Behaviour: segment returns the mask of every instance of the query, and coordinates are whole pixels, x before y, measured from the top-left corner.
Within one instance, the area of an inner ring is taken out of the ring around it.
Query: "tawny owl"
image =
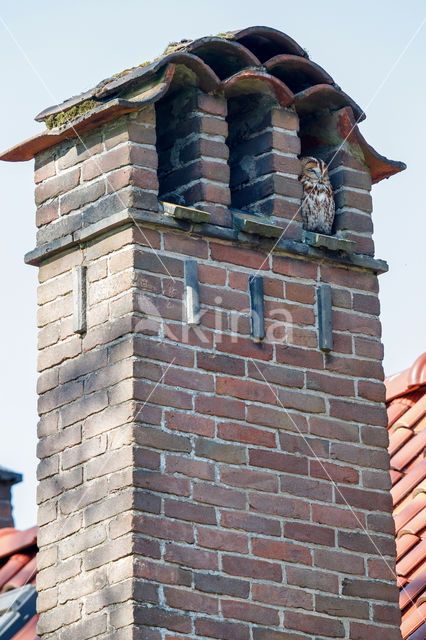
[[[312,157],[305,157],[301,159],[302,165],[302,174],[300,179],[304,188],[301,207],[301,214],[303,223],[303,227],[307,230],[327,234],[331,234],[335,211],[333,192],[328,174],[327,167],[323,160]]]

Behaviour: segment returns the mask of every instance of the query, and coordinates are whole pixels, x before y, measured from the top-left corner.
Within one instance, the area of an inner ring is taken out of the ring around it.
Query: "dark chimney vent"
[[[0,465],[0,528],[13,527],[14,525],[12,513],[11,487],[15,484],[22,482],[22,475],[6,468]]]

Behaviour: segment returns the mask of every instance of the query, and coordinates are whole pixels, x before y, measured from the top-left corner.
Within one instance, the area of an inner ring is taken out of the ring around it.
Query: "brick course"
[[[392,505],[385,477],[389,468],[383,399],[383,375],[376,274],[360,268],[343,268],[326,261],[267,252],[149,223],[123,226],[42,263],[39,274],[39,525],[39,633],[44,640],[60,637],[180,639],[189,637],[250,640],[362,637],[395,633],[395,620],[387,609],[397,602],[398,593],[387,565],[393,566],[395,547],[389,523]],[[183,140],[180,161],[189,171],[166,175],[166,141],[160,141],[159,186],[156,181],[155,114],[153,107],[115,123],[83,148],[68,143],[37,161],[37,192],[58,201],[57,216],[80,225],[116,210],[117,202],[108,185],[149,211],[157,211],[159,195],[181,194],[192,180],[201,185],[214,174],[222,194],[227,194],[226,113],[222,99],[191,97],[192,118],[181,124],[173,144]],[[297,179],[297,144],[288,155],[273,154],[277,141],[297,140],[295,113],[276,109],[265,115],[260,152],[267,188],[273,190],[262,200],[274,203],[278,157],[293,159],[278,170],[289,174],[295,197],[301,197]],[[317,349],[315,286],[323,281],[332,284],[335,353],[325,354]],[[198,261],[202,310],[200,327],[188,328],[183,322],[184,261],[190,257]],[[250,339],[248,277],[255,274],[264,276],[266,340],[258,345]],[[77,336],[72,329],[73,298],[70,272],[74,265],[87,266],[87,332]],[[43,213],[39,242],[70,231]],[[229,220],[228,200],[211,193],[216,223]],[[206,193],[189,188],[190,204],[208,209]],[[96,213],[89,198],[104,180],[106,185]],[[358,175],[355,189],[369,187]],[[288,194],[283,192],[275,201],[285,203]]]
[[[226,101],[220,97],[208,96],[198,92],[190,92],[174,96],[157,105],[157,121],[158,141],[160,196],[165,201],[194,207],[213,213],[212,221],[217,224],[230,225],[230,215],[227,208],[230,203],[229,182],[228,149],[225,143],[228,132],[226,118],[227,110]]]
[[[278,107],[265,98],[259,98],[252,105],[245,95],[244,99],[236,98],[230,101],[228,121],[229,134],[228,143],[230,150],[230,182],[232,207],[276,218],[276,224],[285,228],[285,237],[300,237],[301,229],[300,206],[303,189],[298,179],[301,171],[299,156],[300,152],[300,141],[297,134],[299,127],[298,117],[295,111]]]

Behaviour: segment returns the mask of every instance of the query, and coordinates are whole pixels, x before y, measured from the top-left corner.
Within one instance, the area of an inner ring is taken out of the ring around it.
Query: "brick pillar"
[[[226,140],[228,130],[226,120],[227,108],[225,99],[218,96],[207,95],[199,92],[169,97],[157,103],[157,120],[159,165],[160,199],[174,203],[198,208],[212,213],[212,222],[221,225],[229,225],[230,217],[227,207],[230,203],[229,182],[228,151]]]
[[[12,500],[12,486],[22,481],[22,475],[0,466],[0,528],[10,527],[14,527]]]
[[[372,216],[371,177],[363,153],[353,129],[353,120],[348,117],[347,109],[340,109],[329,114],[321,112],[314,117],[305,118],[301,120],[300,134],[302,146],[302,155],[320,157],[327,163],[330,180],[333,188],[336,211],[333,232],[355,242],[355,252],[372,256],[374,255],[373,228]]]
[[[371,179],[367,166],[359,160],[345,151],[336,149],[328,155],[330,181],[333,187],[336,207],[336,214],[334,230],[343,234],[348,239],[355,241],[356,245],[356,252],[374,256],[374,243],[372,238],[373,228],[372,216]]]
[[[301,227],[301,220],[299,211],[303,189],[299,181],[300,169],[300,141],[298,136],[299,122],[295,110],[272,106],[263,99],[245,112],[241,110],[239,98],[229,117],[229,133],[231,180],[231,194],[232,204],[235,208],[276,218],[276,224],[286,229],[285,237],[300,237]]]
[[[126,562],[139,547],[132,533],[131,512],[146,500],[135,489],[133,480],[135,448],[131,422],[139,409],[134,400],[132,351],[126,341],[137,321],[132,300],[137,278],[133,259],[135,252],[125,251],[138,233],[138,243],[159,250],[159,234],[148,230],[137,231],[126,224],[120,230],[92,241],[73,243],[68,251],[40,264],[38,298],[39,354],[38,365],[39,421],[38,522],[40,526],[37,586],[38,590],[39,632],[43,638],[57,638],[64,632],[82,640],[107,631],[114,625],[112,608],[119,614],[118,603],[132,597],[138,587]],[[125,116],[87,136],[80,142],[63,143],[36,157],[36,196],[39,246],[49,241],[51,247],[72,241],[71,230],[82,235],[131,208],[154,212],[158,209],[157,157],[155,145],[155,112],[153,107],[129,116]],[[75,332],[73,279],[75,267],[86,267],[87,331],[81,334]],[[145,419],[146,411],[139,411],[140,418]]]
[[[74,139],[53,147],[35,157],[35,199],[37,207],[36,220],[38,228],[37,241],[39,245],[66,237],[113,214],[131,208],[156,211],[158,207],[157,157],[154,107],[149,107],[135,114],[124,116],[79,140]]]
[[[47,191],[58,206],[91,183],[116,179],[121,191],[153,204],[135,225],[130,217],[116,218],[116,193],[105,193],[99,205],[86,203],[43,224],[38,241],[49,241],[31,260],[39,263],[39,479],[38,633],[43,640],[138,640],[179,640],[183,638],[237,640],[387,639],[400,640],[398,591],[392,571],[395,559],[378,301],[377,261],[324,256],[300,243],[269,256],[268,247],[243,237],[232,245],[228,230],[209,227],[194,237],[167,216],[156,215],[152,109],[87,135],[94,145],[79,151],[65,143],[37,160],[37,194]],[[323,282],[332,285],[334,350],[328,355],[318,349],[316,287]],[[183,322],[184,265],[188,258],[198,261],[201,326],[189,329]],[[266,339],[256,344],[250,337],[248,278],[256,274],[264,277]],[[74,279],[80,265],[86,268],[87,329],[76,334],[73,318],[76,300],[84,307]],[[147,191],[135,185],[135,174],[150,182]],[[72,219],[79,233],[70,236],[66,221]],[[202,148],[203,135],[186,144]]]

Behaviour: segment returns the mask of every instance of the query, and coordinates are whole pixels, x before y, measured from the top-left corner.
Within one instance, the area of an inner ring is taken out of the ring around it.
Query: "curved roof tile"
[[[397,559],[396,570],[400,592],[400,606],[402,614],[401,632],[404,640],[424,640],[426,636],[426,494],[425,471],[426,459],[424,455],[426,444],[426,354],[422,354],[410,368],[386,380],[387,405],[389,420],[391,468],[399,471],[393,482],[392,493],[395,499],[394,519],[397,537]]]
[[[225,79],[246,68],[252,66],[257,67],[262,64],[255,54],[248,48],[236,41],[215,36],[217,37],[206,37],[198,39],[189,44],[184,48],[189,52],[194,53],[212,68],[221,79]]]
[[[398,161],[391,160],[380,154],[370,145],[367,142],[356,124],[364,118],[355,119],[353,110],[349,108],[343,108],[340,114],[339,123],[340,133],[342,138],[355,141],[359,144],[364,155],[365,161],[369,168],[373,184],[391,176],[405,169],[406,167],[405,163]]]
[[[291,90],[282,82],[270,75],[261,71],[249,69],[250,70],[244,70],[234,75],[221,83],[220,90],[228,97],[256,93],[261,93],[269,95],[276,99],[281,106],[288,106],[294,102],[294,96]]]
[[[169,54],[147,65],[143,65],[123,74],[119,74],[107,81],[105,81],[93,89],[91,97],[102,100],[119,96],[143,83],[142,87],[145,91],[146,82],[150,80],[155,84],[155,78],[157,73],[162,71],[170,65],[181,65],[194,72],[195,76],[197,77],[200,88],[208,92],[216,89],[220,83],[220,79],[211,67],[204,62],[200,57],[191,53],[180,50]],[[51,109],[56,109],[55,113],[60,113],[63,109],[61,104]],[[41,113],[35,118],[44,120]]]
[[[331,111],[347,107],[355,116],[349,132],[354,134],[362,148],[374,182],[402,170],[406,165],[388,160],[376,152],[364,139],[356,126],[365,116],[361,108],[335,84],[327,72],[311,61],[303,48],[288,35],[275,29],[263,26],[256,26],[229,33],[171,44],[156,60],[122,72],[102,81],[92,89],[44,110],[36,116],[36,121],[46,121],[51,128],[1,154],[0,159],[10,161],[28,160],[38,153],[66,139],[72,138],[126,113],[139,109],[160,99],[168,92],[184,84],[196,86],[207,92],[221,91],[232,96],[239,90],[243,96],[251,86],[254,91],[268,90],[281,105],[290,106],[293,102],[300,116],[304,116],[326,109]],[[55,117],[65,112],[70,120],[61,125],[63,118],[56,122]]]
[[[300,116],[306,115],[327,109],[335,110],[339,110],[347,106],[351,107],[358,121],[365,120],[365,115],[361,108],[346,94],[342,90],[336,86],[328,84],[315,84],[296,94],[295,97],[295,106]]]
[[[298,55],[304,57],[308,57],[307,52],[292,38],[286,34],[273,28],[265,26],[253,26],[232,33],[234,39],[244,44],[254,52],[262,62],[280,53],[288,53]]]
[[[417,358],[411,367],[398,374],[389,377],[386,381],[386,400],[389,402],[399,396],[405,396],[408,391],[412,391],[426,384],[426,352]]]
[[[270,59],[265,63],[265,67],[268,71],[287,84],[295,94],[315,84],[333,84],[334,82],[331,76],[320,66],[308,59],[300,56],[288,54],[280,54]]]
[[[11,580],[17,575],[26,564],[30,562],[33,556],[32,554],[25,553],[21,553],[17,554],[14,554],[9,557],[0,569],[0,592],[3,590],[7,590]]]

